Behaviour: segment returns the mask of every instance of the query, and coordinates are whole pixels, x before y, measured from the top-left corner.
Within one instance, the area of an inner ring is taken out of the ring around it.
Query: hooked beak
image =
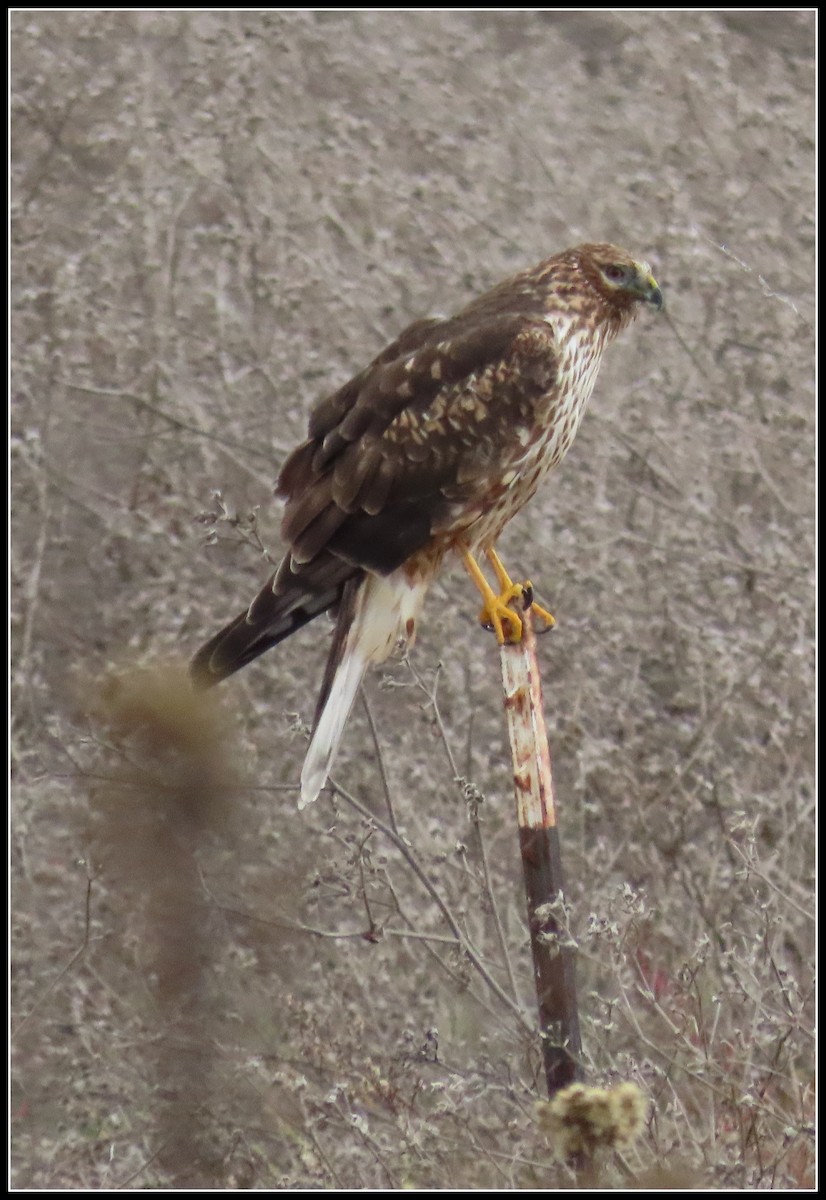
[[[638,264],[637,280],[632,290],[640,299],[658,311],[664,310],[664,299],[662,291],[651,273],[647,263]]]

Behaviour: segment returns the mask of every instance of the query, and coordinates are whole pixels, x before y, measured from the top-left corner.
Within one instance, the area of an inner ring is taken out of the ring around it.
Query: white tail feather
[[[329,693],[313,734],[301,774],[300,810],[315,801],[326,781],[333,764],[362,679],[369,663],[386,661],[400,638],[412,644],[419,612],[424,598],[427,581],[412,584],[401,569],[386,577],[368,576],[359,592],[353,619]]]
[[[353,705],[360,684],[369,661],[362,653],[350,652],[349,640],[325,705],[313,734],[301,774],[301,794],[298,806],[301,810],[316,799],[327,779],[339,747],[345,726]]]

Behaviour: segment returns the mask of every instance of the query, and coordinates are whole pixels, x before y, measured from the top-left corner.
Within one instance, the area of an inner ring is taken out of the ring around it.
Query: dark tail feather
[[[364,572],[330,553],[322,553],[310,562],[296,568],[288,555],[248,608],[214,636],[198,652],[189,667],[196,688],[208,688],[222,681],[323,613],[337,607],[349,580],[362,577]]]
[[[204,645],[190,663],[190,675],[198,688],[209,688],[230,676],[322,613],[336,606],[341,592],[340,587],[333,591],[305,597],[303,603],[297,604],[293,601],[287,612],[276,614],[266,622],[258,621],[254,624],[248,620],[249,610],[245,610]]]

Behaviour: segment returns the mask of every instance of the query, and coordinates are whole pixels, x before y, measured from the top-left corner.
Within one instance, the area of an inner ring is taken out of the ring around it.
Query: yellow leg
[[[522,599],[525,595],[523,586],[514,584],[509,579],[501,594],[497,595],[490,586],[472,555],[468,552],[462,552],[462,558],[466,569],[483,597],[484,605],[480,615],[480,620],[484,625],[492,627],[501,646],[506,642],[520,642],[522,637],[522,621],[518,615],[509,605],[513,599]],[[509,578],[499,563],[505,578]],[[504,582],[496,571],[500,584]]]
[[[503,593],[519,586],[514,584],[495,549],[491,548],[485,552],[495,574],[500,587]],[[531,598],[526,606],[530,608],[531,612],[536,616],[545,621],[548,628],[553,627],[556,623],[555,619],[551,613],[532,600],[532,585],[530,581],[525,581],[521,586],[525,593],[528,593]]]

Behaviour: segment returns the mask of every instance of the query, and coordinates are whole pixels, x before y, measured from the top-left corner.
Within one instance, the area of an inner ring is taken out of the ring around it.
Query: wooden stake
[[[505,708],[512,754],[515,798],[526,894],[547,1088],[549,1097],[567,1085],[583,1078],[573,952],[564,920],[560,920],[564,891],[556,802],[550,752],[544,718],[541,687],[531,609],[519,614],[523,623],[522,641],[500,646]]]

